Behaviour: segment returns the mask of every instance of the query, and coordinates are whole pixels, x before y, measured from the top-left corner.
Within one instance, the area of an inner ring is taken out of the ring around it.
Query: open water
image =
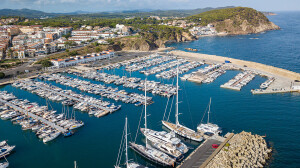
[[[236,75],[239,71],[229,71],[211,84],[198,84],[186,81],[180,81],[180,98],[179,111],[183,114],[179,116],[180,123],[194,129],[201,120],[210,98],[212,96],[211,115],[211,121],[221,126],[224,132],[233,131],[237,133],[245,130],[256,134],[265,135],[268,142],[274,149],[272,158],[267,167],[277,168],[286,167],[300,167],[300,148],[299,144],[300,134],[300,94],[251,95],[250,89],[257,88],[265,79],[258,76],[239,92],[220,88],[220,85],[226,82]],[[12,168],[63,168],[74,167],[73,163],[76,159],[79,168],[112,168],[116,161],[126,116],[128,117],[130,132],[129,138],[134,142],[143,107],[136,107],[132,104],[126,104],[119,102],[114,103],[123,105],[121,110],[101,118],[89,117],[87,113],[76,112],[76,118],[85,122],[85,126],[79,129],[74,136],[67,138],[60,137],[51,143],[45,145],[31,131],[22,131],[20,126],[14,125],[9,121],[0,120],[0,139],[9,139],[9,144],[17,146],[14,153],[8,157]],[[281,27],[281,30],[267,32],[262,34],[252,35],[220,37],[206,37],[199,40],[187,43],[178,43],[169,45],[183,50],[187,47],[200,49],[201,53],[213,54],[259,62],[299,72],[300,52],[300,13],[280,13],[276,16],[271,16],[270,20]],[[157,95],[147,94],[153,98],[154,104],[148,106],[148,127],[155,130],[163,130],[161,122],[163,117],[168,99]],[[37,102],[41,105],[46,105],[46,100],[34,94],[6,85],[0,89],[14,93],[17,97]],[[129,158],[150,167],[156,167],[133,152],[129,149]],[[151,74],[147,79],[175,84],[174,79],[162,80]],[[122,68],[106,71],[113,74],[124,75],[130,75]],[[61,113],[63,108],[60,103],[50,101],[51,107]],[[51,82],[46,82],[65,89],[71,89],[77,93],[88,94],[76,89]],[[144,94],[139,90],[125,88],[118,86],[119,89]],[[136,139],[136,143],[144,143],[143,137],[139,132]],[[143,79],[147,76],[134,71],[131,76],[139,77]],[[169,119],[174,122],[174,102]],[[194,148],[199,144],[186,143],[189,147]],[[104,84],[101,82],[91,81],[95,83]],[[102,98],[99,96],[89,94],[88,95]],[[144,125],[143,118],[141,124]],[[113,102],[113,100],[105,99]],[[113,84],[108,84],[115,87]]]

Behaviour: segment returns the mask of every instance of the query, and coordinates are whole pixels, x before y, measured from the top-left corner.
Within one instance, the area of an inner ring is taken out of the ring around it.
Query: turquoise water
[[[300,137],[300,94],[252,95],[249,90],[258,87],[265,79],[258,76],[239,92],[220,88],[220,85],[226,82],[238,73],[238,71],[229,71],[211,84],[205,84],[201,85],[186,81],[180,81],[181,90],[180,97],[180,122],[185,125],[195,129],[200,121],[209,101],[212,96],[212,113],[211,120],[223,127],[224,132],[232,131],[239,132],[244,130],[263,135],[267,135],[267,140],[274,149],[273,157],[268,166],[273,168],[290,167],[300,167],[300,148],[298,144]],[[126,104],[105,99],[122,105],[121,110],[101,118],[89,117],[87,113],[76,112],[76,118],[85,122],[85,126],[80,129],[74,136],[67,138],[60,137],[50,144],[44,145],[31,131],[22,131],[20,126],[14,125],[9,121],[0,121],[0,139],[8,139],[10,144],[18,145],[14,153],[8,157],[12,167],[18,168],[23,167],[49,168],[58,167],[72,167],[75,159],[80,168],[100,167],[105,168],[113,167],[116,161],[126,115],[128,117],[130,130],[130,138],[134,140],[143,107],[136,107],[132,104]],[[192,48],[200,48],[203,53],[222,55],[265,63],[300,72],[300,68],[298,67],[300,46],[299,45],[300,33],[299,13],[281,13],[277,16],[272,16],[270,19],[280,26],[282,30],[268,32],[264,34],[255,35],[224,37],[207,37],[194,42],[171,45],[182,49],[188,46]],[[147,94],[152,97],[155,103],[148,107],[148,127],[157,130],[162,130],[161,122],[168,99],[157,95]],[[37,102],[41,105],[46,105],[46,100],[34,94],[7,85],[0,89],[14,93],[17,97]],[[129,149],[129,158],[151,167],[157,167],[147,162]],[[169,83],[173,83],[175,79],[161,80],[150,74],[147,79]],[[76,89],[51,82],[47,82],[65,89],[71,89],[78,93],[87,94]],[[52,107],[60,113],[63,107],[60,103],[50,102]],[[105,72],[122,75],[127,73],[121,68]],[[138,133],[137,142],[143,144],[144,138]],[[140,93],[144,92],[138,90],[125,88],[118,86],[119,88]],[[134,72],[132,76],[140,77],[144,79],[144,75]],[[174,122],[174,103],[170,119]],[[259,40],[250,40],[252,36],[258,36]],[[192,149],[198,145],[187,143]],[[99,96],[89,94],[88,95],[102,98]],[[293,24],[288,23],[293,20]],[[102,83],[96,81],[92,83]]]

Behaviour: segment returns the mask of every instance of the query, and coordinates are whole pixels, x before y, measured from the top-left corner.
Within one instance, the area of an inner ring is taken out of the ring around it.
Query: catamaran
[[[127,121],[127,116],[125,119],[125,146],[126,144],[125,148],[126,154],[125,152],[126,162],[126,168],[149,168],[144,166],[143,166],[137,163],[131,162],[128,161],[128,145],[127,134],[128,136],[127,129],[128,128],[127,124],[128,126]],[[120,165],[120,160],[122,159],[118,158],[117,161],[116,165],[113,167],[117,168],[121,168]],[[120,149],[121,147],[120,151],[122,151],[122,141],[121,144]],[[123,136],[122,139],[123,141]]]
[[[145,146],[137,144],[133,142],[130,142],[130,148],[138,153],[142,156],[151,161],[157,164],[164,166],[170,166],[174,167],[175,165],[175,159],[172,158],[168,155],[163,152],[159,151],[160,150],[155,149],[149,145],[148,146],[148,141],[146,137],[145,142],[146,140],[146,144]],[[144,101],[145,109],[145,128],[147,131],[147,106],[146,85],[145,86],[145,103]],[[144,83],[146,84],[146,82]]]
[[[210,115],[209,114],[210,114],[211,98],[210,99],[208,111],[208,114],[207,124],[200,123],[202,124],[198,125],[197,130],[198,132],[209,133],[213,133],[215,135],[221,134],[222,132],[221,128],[218,125],[210,123],[209,120]],[[205,112],[204,115],[205,117]]]
[[[175,116],[176,120],[175,124],[163,120],[162,123],[165,127],[179,135],[183,137],[194,141],[199,142],[203,141],[204,138],[203,137],[201,134],[187,127],[180,124],[179,122],[178,115],[179,115],[178,110],[178,105],[179,91],[178,81],[179,83],[178,77],[179,73],[178,72],[178,62],[177,64],[177,82],[176,86],[177,90],[176,101],[176,111]]]

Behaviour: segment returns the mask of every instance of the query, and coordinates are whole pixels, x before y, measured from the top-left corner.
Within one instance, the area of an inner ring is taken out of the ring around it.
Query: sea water
[[[209,102],[209,98],[212,98],[210,121],[217,124],[223,128],[223,132],[237,132],[246,131],[261,135],[266,135],[266,139],[274,151],[271,160],[267,166],[272,168],[291,167],[300,167],[300,148],[298,144],[300,137],[300,97],[299,93],[288,94],[252,95],[250,90],[257,87],[267,79],[258,76],[240,91],[236,91],[220,88],[220,86],[236,75],[239,71],[227,71],[227,73],[221,76],[211,84],[199,84],[187,81],[179,81],[180,89],[179,102],[180,123],[196,130],[196,126],[200,123]],[[142,106],[137,107],[132,104],[127,104],[104,98],[103,99],[123,106],[120,110],[101,118],[91,117],[86,113],[76,112],[76,119],[84,121],[85,126],[79,129],[74,136],[67,138],[61,137],[46,145],[30,131],[22,131],[20,125],[14,125],[9,121],[0,120],[0,140],[8,140],[9,144],[17,146],[14,153],[7,157],[12,167],[32,167],[36,168],[73,167],[75,159],[79,168],[106,168],[113,167],[116,162],[126,117],[128,117],[129,127],[128,139],[144,145],[144,138],[136,128],[144,126],[143,110]],[[299,62],[300,58],[299,54],[300,50],[299,41],[300,37],[300,13],[279,13],[279,15],[270,17],[271,21],[280,26],[281,30],[267,32],[263,34],[254,35],[219,37],[206,37],[194,42],[173,44],[170,45],[183,50],[187,47],[200,49],[200,53],[214,54],[224,56],[259,62],[295,71],[300,72]],[[161,122],[165,112],[171,122],[175,122],[175,100],[148,93],[148,96],[153,97],[154,103],[147,107],[148,117],[148,128],[156,130],[163,130]],[[58,102],[48,101],[32,93],[8,85],[0,88],[12,93],[18,97],[24,99],[48,106],[61,113],[64,107]],[[139,77],[145,80],[146,76],[138,72],[128,73],[123,67],[113,70],[105,70],[106,73]],[[135,161],[150,167],[157,167],[141,157],[129,149],[129,158]],[[84,94],[102,99],[99,95],[88,94],[77,89],[52,82],[44,81],[64,89],[70,89],[77,93]],[[176,85],[175,79],[163,80],[150,74],[146,79]],[[131,92],[144,93],[140,90],[126,88],[112,84],[104,84],[107,86],[111,86]],[[73,77],[90,81],[97,84],[105,83],[86,79],[74,75],[64,74]],[[199,144],[185,142],[191,148],[190,152]],[[72,107],[68,110],[72,111]]]

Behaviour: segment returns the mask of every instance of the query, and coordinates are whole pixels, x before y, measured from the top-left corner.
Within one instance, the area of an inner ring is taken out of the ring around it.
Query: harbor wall
[[[290,71],[285,69],[279,68],[273,66],[267,65],[260,63],[250,61],[246,61],[232,58],[220,56],[197,53],[187,52],[175,50],[170,52],[172,53],[172,54],[184,57],[190,57],[199,59],[199,61],[205,60],[209,61],[208,60],[219,62],[222,62],[229,61],[233,64],[235,64],[241,66],[247,66],[247,67],[265,72],[283,77],[288,78],[292,80],[300,80],[300,74],[295,72]]]

